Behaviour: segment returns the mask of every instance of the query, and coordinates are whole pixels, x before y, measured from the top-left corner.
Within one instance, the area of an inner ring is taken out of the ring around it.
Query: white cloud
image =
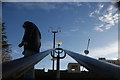
[[[102,24],[100,25],[96,27],[95,26],[95,30],[100,31],[98,32],[103,32],[102,26],[103,27],[105,25]]]
[[[89,16],[91,17],[95,17],[95,15],[99,15],[101,10],[104,6],[103,4],[99,4],[97,9],[90,13]]]
[[[83,5],[79,2],[75,2],[71,4],[74,5],[75,5],[79,7],[80,6],[81,6]]]
[[[109,13],[107,14],[106,14],[102,16],[99,17],[99,20],[106,23],[113,25],[117,24],[115,23],[118,22],[118,13],[115,14]]]
[[[117,60],[119,58],[109,58],[112,60]]]
[[[92,12],[88,15],[91,17],[95,17],[93,16],[94,12]]]
[[[13,52],[12,50],[13,54],[17,54],[21,53],[17,50],[13,50]]]
[[[115,60],[119,58],[117,57],[118,53],[118,41],[116,41],[114,42],[109,44],[105,46],[99,47],[94,48],[90,49],[90,52],[88,56],[95,58],[102,57],[103,57],[103,56],[108,58],[111,59]],[[64,62],[62,63],[69,62],[75,62],[75,60],[69,56],[67,56],[64,60]],[[84,52],[82,51],[81,51],[80,54]],[[78,51],[78,53],[79,53],[79,52]],[[116,56],[113,56],[114,55]],[[107,57],[108,56],[110,57]]]
[[[104,30],[98,27],[96,27],[96,30],[100,32],[104,32],[102,31]]]
[[[99,4],[99,9],[101,9],[105,6],[103,4]]]
[[[95,10],[95,13],[99,14],[100,12],[100,10]]]
[[[107,11],[109,12],[99,17],[99,20],[104,23],[105,29],[109,29],[113,26],[118,23],[118,18],[119,16],[116,10],[117,10],[114,6],[114,8],[110,6]]]
[[[106,25],[105,28],[106,30],[111,28],[112,25],[110,24]]]
[[[94,17],[98,19],[101,23],[97,26],[96,26],[95,30],[100,31],[98,32],[103,32],[105,30],[109,30],[111,27],[116,25],[116,23],[117,25],[119,21],[120,21],[118,17],[120,17],[120,13],[118,13],[118,8],[117,8],[113,5],[111,3],[110,7],[109,5],[107,9],[106,8],[103,12],[99,12],[104,8],[104,5],[103,4],[99,4],[98,7],[99,8],[89,14],[90,17]],[[102,28],[99,27],[102,25]],[[96,17],[96,15],[97,15],[97,16]]]
[[[110,5],[107,10],[109,14],[110,13],[114,13],[113,14],[117,11],[118,11],[118,7],[117,9],[114,5]]]
[[[13,48],[12,50],[12,54],[22,54],[23,50],[20,48]]]
[[[97,56],[101,57],[99,56],[105,56],[114,54],[117,55],[118,53],[118,42],[117,41],[115,42],[103,47],[91,49],[90,52],[92,54],[89,54],[93,57],[99,57]]]

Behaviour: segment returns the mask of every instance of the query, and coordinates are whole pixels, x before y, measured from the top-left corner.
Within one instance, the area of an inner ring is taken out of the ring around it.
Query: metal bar
[[[59,56],[60,53],[58,51],[57,60],[57,66],[56,64],[57,68],[56,80],[60,80],[60,54]]]
[[[85,67],[90,71],[101,74],[102,75],[107,76],[111,78],[114,78],[120,80],[120,66],[115,65],[107,62],[102,61],[89,57],[82,55],[81,54],[66,50],[64,50],[67,54],[73,58],[80,64]]]
[[[60,68],[60,56],[58,52],[57,58],[57,62],[56,69],[59,70]]]
[[[90,42],[90,39],[88,39],[87,50],[88,50]]]
[[[3,68],[2,70],[3,70],[2,76],[3,80],[9,80],[9,79],[13,80],[18,78],[26,72],[37,63],[40,61],[55,49],[49,49],[51,50],[47,50],[43,52],[41,52],[37,54],[35,54],[31,56],[25,57],[18,59],[8,62],[6,62],[2,64],[1,64]]]
[[[55,48],[55,46],[56,40],[55,42],[56,38],[56,33],[58,32],[53,32],[54,34],[53,46],[53,50]],[[53,72],[54,70],[54,66],[55,62],[53,58]],[[55,55],[54,51],[53,51],[53,55]]]

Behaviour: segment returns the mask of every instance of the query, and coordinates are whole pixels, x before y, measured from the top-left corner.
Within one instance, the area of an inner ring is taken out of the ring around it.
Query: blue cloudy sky
[[[26,21],[30,21],[36,24],[41,32],[42,36],[42,38],[41,43],[42,41],[41,51],[47,50],[52,48],[53,40],[53,34],[48,32],[49,27],[52,27],[54,31],[55,29],[56,31],[59,26],[62,30],[62,32],[58,33],[56,37],[56,41],[62,41],[62,43],[61,47],[65,49],[80,53],[84,55],[83,51],[85,50],[87,46],[87,42],[90,37],[91,40],[89,49],[90,51],[89,56],[94,58],[105,57],[108,59],[117,59],[118,57],[118,19],[119,13],[118,15],[118,10],[114,5],[114,3],[108,2],[3,2],[2,7],[2,18],[4,23],[5,21],[7,28],[6,32],[8,36],[8,40],[11,45],[12,43],[12,55],[13,59],[16,59],[24,56],[22,54],[23,48],[18,48],[18,44],[21,42],[24,31],[22,27],[22,24]],[[51,69],[52,66],[51,57],[50,55],[46,57],[46,58],[36,65],[36,68],[47,68]],[[61,69],[66,69],[69,62],[75,62],[73,59],[68,56],[63,60],[61,60]]]

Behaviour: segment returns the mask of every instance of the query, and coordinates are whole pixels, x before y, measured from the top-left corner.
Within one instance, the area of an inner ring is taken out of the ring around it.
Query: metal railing
[[[92,58],[82,55],[78,53],[73,52],[68,50],[64,50],[67,54],[73,58],[80,64],[85,67],[90,71],[96,73],[98,73],[104,76],[106,76],[117,79],[118,80],[120,80],[120,66],[115,65],[107,62],[102,61]]]
[[[17,79],[26,72],[30,69],[36,64],[49,54],[56,49],[49,49],[51,50],[47,50],[45,51],[31,56],[25,57],[15,60],[8,62],[3,63],[2,66],[3,73],[2,74],[2,79],[5,80],[15,80]],[[116,65],[115,65],[105,62],[95,59],[91,58],[87,56],[82,55],[78,53],[77,53],[67,50],[62,49],[64,52],[73,58],[81,65],[88,69],[90,71],[95,73],[99,73],[101,75],[107,76],[111,78],[116,78],[114,79],[120,80],[120,76],[119,78],[120,72],[120,67]]]
[[[2,66],[2,73],[3,71],[2,75],[2,79],[5,80],[10,80],[8,79],[12,80],[16,80],[17,79],[26,72],[30,69],[36,64],[40,61],[55,49],[49,49],[51,50],[46,50],[46,51],[35,54],[31,56],[25,57],[11,61],[3,63]]]

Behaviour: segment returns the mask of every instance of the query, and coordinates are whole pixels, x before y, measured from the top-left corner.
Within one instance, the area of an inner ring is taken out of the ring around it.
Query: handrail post
[[[57,73],[56,80],[60,80],[60,52],[58,50],[57,61]]]
[[[56,56],[51,53],[51,55],[52,57],[57,59],[57,64],[56,65],[57,71],[56,76],[56,80],[60,80],[60,59],[62,59],[66,57],[66,53],[64,51],[64,55],[61,57],[60,55],[63,51],[63,49],[61,48],[55,48],[57,49],[53,52],[57,53],[57,56]]]

